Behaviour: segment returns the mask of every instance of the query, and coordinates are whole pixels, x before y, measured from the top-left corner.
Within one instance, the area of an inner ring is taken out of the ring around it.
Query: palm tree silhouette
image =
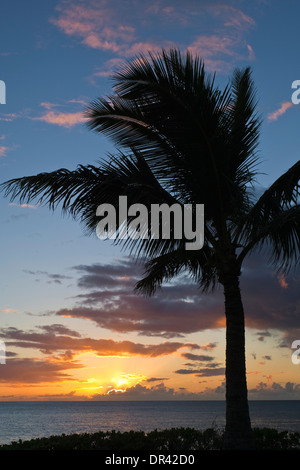
[[[258,158],[256,152],[261,122],[256,111],[256,93],[249,68],[234,71],[232,79],[222,92],[215,84],[215,77],[207,74],[200,58],[173,49],[156,54],[142,55],[131,61],[113,75],[114,94],[107,98],[98,98],[85,110],[89,129],[111,136],[118,149],[117,153],[96,165],[79,166],[73,171],[65,169],[9,180],[1,185],[5,195],[25,203],[37,198],[52,210],[61,204],[62,210],[81,220],[90,232],[94,232],[97,223],[96,210],[101,203],[110,203],[117,208],[119,195],[127,195],[128,204],[140,203],[151,209],[151,204],[205,204],[205,242],[201,250],[185,250],[185,240],[170,239],[122,238],[120,234],[124,227],[117,226],[115,243],[121,243],[139,258],[145,259],[145,275],[136,286],[137,291],[152,296],[156,289],[182,271],[187,271],[198,284],[200,292],[212,292],[217,285],[223,287],[225,302],[226,332],[226,420],[224,449],[253,449],[253,441],[247,396],[244,313],[239,283],[243,261],[253,250],[267,246],[271,253],[271,260],[275,267],[285,273],[299,262],[300,231],[299,183],[300,173],[300,160],[258,197],[254,190],[257,174]]]

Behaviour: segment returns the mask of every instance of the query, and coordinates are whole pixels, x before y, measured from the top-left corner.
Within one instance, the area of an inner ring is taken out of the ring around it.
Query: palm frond
[[[286,210],[299,205],[299,201],[300,187],[299,183],[300,179],[300,161],[298,161],[288,170],[275,181],[259,198],[252,206],[249,211],[240,221],[240,228],[237,232],[237,241],[246,247],[245,250],[249,250],[260,237],[260,234],[264,232],[265,228],[270,226],[274,220],[280,220]]]
[[[101,162],[99,167],[90,165],[86,166],[81,165],[74,171],[63,169],[52,172],[9,180],[1,185],[1,189],[6,197],[10,197],[11,201],[17,199],[21,202],[27,203],[37,199],[40,204],[48,207],[53,210],[60,206],[62,211],[81,221],[89,234],[96,233],[96,228],[100,218],[96,214],[98,206],[102,204],[111,204],[116,210],[116,221],[115,232],[110,234],[115,244],[120,244],[136,256],[144,256],[153,257],[175,249],[183,248],[187,240],[185,238],[177,239],[174,233],[174,227],[171,223],[169,238],[160,237],[156,239],[151,237],[150,217],[153,204],[171,206],[175,204],[182,208],[182,203],[164,189],[154,176],[141,154],[135,152],[128,156],[121,153],[117,156],[112,156],[110,160]],[[139,236],[135,238],[131,237],[130,228],[135,216],[128,216],[124,223],[119,218],[119,196],[126,196],[128,207],[134,204],[140,204],[146,207],[149,216],[139,228]],[[123,236],[126,229],[128,236]]]
[[[139,292],[150,296],[154,294],[157,289],[161,287],[163,283],[173,278],[182,272],[186,270],[203,292],[213,291],[218,281],[216,268],[213,261],[214,257],[214,250],[206,244],[201,250],[193,251],[188,251],[181,249],[176,250],[165,253],[149,261],[145,265],[145,275],[136,285],[135,289]]]
[[[226,190],[226,174],[228,167],[225,156],[228,129],[224,127],[225,111],[230,104],[229,88],[222,92],[214,85],[214,80],[205,73],[203,64],[197,57],[194,61],[188,53],[184,62],[177,51],[172,51],[168,54],[163,51],[159,56],[151,55],[151,60],[142,56],[129,64],[114,76],[116,95],[105,100],[95,100],[87,110],[88,126],[95,131],[108,133],[118,145],[136,149],[141,152],[155,176],[167,189],[175,194],[179,193],[185,197],[186,202],[197,202],[206,204],[206,213],[208,218],[217,211],[223,215],[227,197]]]
[[[87,191],[99,184],[99,178],[102,172],[97,167],[90,165],[87,166],[79,165],[77,169],[73,171],[64,168],[48,173],[40,173],[36,175],[12,179],[5,182],[0,185],[1,191],[3,191],[5,197],[9,197],[12,202],[17,199],[22,203],[28,203],[35,200],[53,210],[61,203],[63,212],[69,212],[73,215],[82,208],[85,203],[85,198]]]
[[[262,249],[267,248],[271,252],[270,259],[271,264],[279,271],[288,273],[291,269],[297,270],[300,265],[300,206],[297,205],[285,210],[273,217],[271,221],[267,224],[262,226],[256,230],[256,238],[248,246],[244,253],[241,254],[241,260],[244,256],[244,255],[253,249],[258,248]]]
[[[230,144],[232,152],[232,157],[230,163],[236,172],[236,180],[242,185],[252,182],[253,178],[257,173],[253,171],[253,167],[257,164],[257,157],[255,153],[258,144],[259,132],[261,124],[261,120],[258,116],[256,110],[257,105],[256,94],[256,90],[251,75],[251,69],[248,67],[243,70],[238,69],[233,73],[232,84],[233,99],[231,107],[231,119],[232,117],[231,127]]]
[[[299,160],[273,183],[261,196],[255,204],[249,213],[249,218],[255,221],[259,218],[262,222],[266,222],[270,220],[280,212],[284,207],[288,208],[299,203],[300,187],[300,160]]]

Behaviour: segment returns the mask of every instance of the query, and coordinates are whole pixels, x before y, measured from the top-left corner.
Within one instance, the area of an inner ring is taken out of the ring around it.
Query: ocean
[[[76,402],[0,402],[0,444],[10,443],[10,442],[54,435],[103,431],[116,430],[120,431],[141,430],[146,432],[175,427],[192,427],[198,429],[204,429],[211,427],[222,429],[225,424],[225,401],[156,401],[106,402],[102,401]],[[300,431],[300,401],[253,401],[249,403],[252,423],[253,427],[271,427],[279,430]]]

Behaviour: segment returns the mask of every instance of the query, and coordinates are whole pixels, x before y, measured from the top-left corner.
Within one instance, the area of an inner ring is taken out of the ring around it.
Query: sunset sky
[[[216,84],[223,88],[236,67],[251,66],[259,101],[258,110],[263,120],[259,150],[260,158],[258,186],[265,188],[300,158],[300,106],[292,103],[292,82],[300,79],[299,56],[299,2],[272,0],[235,1],[187,0],[84,0],[13,0],[0,3],[0,79],[6,83],[6,104],[0,104],[0,181],[62,168],[75,169],[78,164],[94,164],[115,150],[110,139],[88,131],[81,113],[94,98],[111,94],[111,72],[139,53],[173,47],[199,55],[203,58],[207,71],[217,73]],[[151,298],[136,295],[132,288],[143,272],[143,265],[136,265],[128,253],[94,236],[87,236],[79,222],[63,216],[59,209],[53,213],[37,204],[23,205],[12,203],[1,194],[0,338],[6,345],[6,364],[0,364],[0,400],[107,400],[224,399],[225,331],[223,292],[219,290],[212,295],[202,295],[188,277],[177,278]],[[292,341],[300,339],[300,277],[298,272],[286,277],[273,272],[262,253],[246,259],[241,282],[246,318],[247,379],[250,399],[300,399],[300,365],[292,364]]]

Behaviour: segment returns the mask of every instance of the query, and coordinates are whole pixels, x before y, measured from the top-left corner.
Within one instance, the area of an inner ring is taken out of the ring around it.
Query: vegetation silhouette
[[[201,452],[215,450],[223,450],[223,436],[224,432],[215,428],[208,428],[204,430],[200,430],[192,428],[170,428],[172,429],[158,430],[156,429],[147,433],[143,431],[136,431],[122,432],[113,430],[105,432],[101,431],[93,433],[71,434],[54,435],[47,437],[41,437],[28,440],[24,440],[14,441],[9,444],[4,444],[0,445],[0,450],[46,450],[50,451],[65,450],[88,450],[133,451],[137,452],[142,451],[157,451],[164,452],[171,451],[177,454],[183,451]],[[253,428],[253,434],[256,450],[300,450],[300,432],[279,431],[272,428]]]

